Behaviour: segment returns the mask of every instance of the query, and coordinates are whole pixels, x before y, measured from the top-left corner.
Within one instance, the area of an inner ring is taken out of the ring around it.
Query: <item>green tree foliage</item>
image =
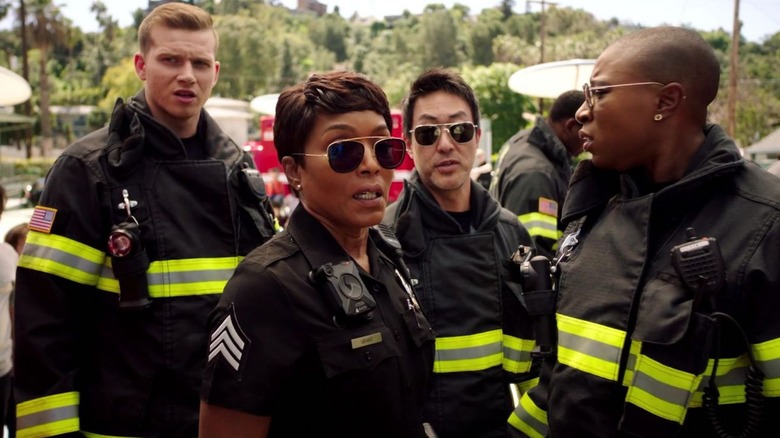
[[[128,57],[121,60],[115,65],[109,68],[103,78],[101,84],[101,88],[105,91],[104,96],[97,105],[101,112],[107,115],[111,114],[117,99],[121,98],[125,100],[134,95],[142,88],[142,82],[136,74],[134,64],[133,57]]]
[[[215,15],[215,23],[221,42],[217,57],[221,64],[220,77],[213,93],[217,96],[248,100],[261,94],[276,93],[316,72],[338,69],[353,69],[369,76],[383,87],[392,106],[398,107],[415,77],[427,68],[443,66],[460,70],[479,94],[483,114],[491,119],[494,150],[525,124],[522,113],[532,111],[537,100],[511,92],[507,85],[508,76],[518,69],[536,64],[540,59],[540,12],[514,13],[515,1],[495,1],[496,7],[472,16],[470,9],[459,3],[450,8],[440,3],[427,4],[422,14],[414,15],[406,11],[396,16],[366,21],[353,16],[345,20],[337,11],[321,16],[287,10],[276,0],[192,0]],[[122,29],[106,9],[107,0],[94,0],[91,10],[100,30],[84,33],[62,17],[52,0],[26,0],[28,12],[30,80],[34,92],[32,102],[41,121],[49,112],[43,109],[50,105],[99,105],[100,110],[89,117],[94,127],[103,125],[117,97],[131,97],[142,85],[135,74],[131,56],[137,49],[137,28],[144,16],[144,9],[135,10],[132,25]],[[741,145],[748,145],[780,126],[780,82],[776,77],[780,67],[780,31],[760,43],[741,41],[736,137]],[[545,61],[597,57],[609,43],[637,26],[614,19],[602,21],[582,9],[551,6],[546,9]],[[710,106],[710,120],[725,125],[731,36],[722,30],[702,33],[715,50],[723,68],[719,98]],[[17,21],[12,30],[0,30],[0,63],[20,72],[21,37]],[[17,11],[18,0],[0,0],[0,17]],[[43,129],[53,124],[49,121],[37,124]]]
[[[506,33],[505,27],[503,22],[504,18],[500,10],[496,9],[485,9],[477,18],[476,22],[469,30],[469,35],[468,44],[471,61],[473,64],[486,66],[491,64],[494,60],[493,43],[494,39]]]
[[[332,52],[335,56],[337,62],[344,62],[347,58],[347,41],[349,30],[349,24],[340,15],[333,13],[325,16],[320,19],[311,21],[309,28],[309,35],[312,42],[319,48]]]
[[[525,127],[527,123],[522,116],[524,112],[532,111],[533,105],[528,97],[517,93],[507,92],[507,85],[509,77],[520,68],[516,65],[499,63],[495,63],[489,66],[480,66],[464,69],[462,73],[463,77],[472,87],[480,102],[481,117],[491,119],[492,137],[492,152],[496,153],[507,140],[519,130]]]
[[[423,15],[420,20],[419,41],[425,41],[421,45],[421,65],[425,67],[453,67],[459,65],[464,54],[458,50],[458,27],[451,13],[445,8],[436,8],[428,5],[429,12]]]

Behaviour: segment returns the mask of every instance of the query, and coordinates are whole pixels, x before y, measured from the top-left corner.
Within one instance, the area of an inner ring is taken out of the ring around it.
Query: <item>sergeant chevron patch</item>
[[[232,305],[227,316],[224,320],[210,336],[210,341],[208,361],[212,361],[218,356],[222,356],[234,370],[238,371],[239,369],[246,345],[249,341],[242,331],[235,317]]]

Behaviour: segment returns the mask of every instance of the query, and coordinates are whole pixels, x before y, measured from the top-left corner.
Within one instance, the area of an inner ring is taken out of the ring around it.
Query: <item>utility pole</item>
[[[739,0],[735,0],[732,37],[731,45],[730,58],[729,87],[727,105],[727,133],[731,138],[735,138],[736,126],[736,122],[735,118],[736,114],[737,87],[738,73],[738,56],[740,36],[739,7]]]
[[[554,6],[558,3],[552,3],[545,0],[526,0],[526,7],[527,11],[530,11],[530,3],[536,3],[541,4],[540,29],[540,63],[544,63],[545,59],[546,21],[545,6],[548,5]],[[543,112],[543,100],[541,97],[538,102],[540,116]]]

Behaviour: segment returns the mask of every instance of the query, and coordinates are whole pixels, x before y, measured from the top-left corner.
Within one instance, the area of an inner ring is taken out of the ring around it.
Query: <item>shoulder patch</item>
[[[538,212],[547,215],[552,216],[558,218],[558,203],[555,201],[541,196],[538,200]]]
[[[220,325],[211,333],[210,338],[208,361],[216,360],[221,357],[237,372],[242,364],[242,359],[250,341],[241,329],[236,318],[233,305],[231,304],[228,314]]]
[[[29,229],[43,233],[49,234],[51,231],[57,211],[57,209],[46,207],[36,206],[29,222]]]

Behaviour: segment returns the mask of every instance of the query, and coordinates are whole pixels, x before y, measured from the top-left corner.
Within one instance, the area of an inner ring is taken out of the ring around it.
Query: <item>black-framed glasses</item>
[[[457,122],[445,124],[426,124],[418,125],[408,132],[413,135],[416,142],[422,146],[429,146],[436,143],[444,130],[448,132],[452,139],[458,143],[465,143],[472,140],[478,126],[471,122]]]
[[[351,172],[358,168],[363,159],[365,148],[363,141],[376,139],[372,148],[373,155],[381,167],[388,169],[394,169],[402,163],[406,154],[406,144],[403,139],[394,137],[368,136],[338,140],[329,144],[325,154],[293,153],[289,155],[317,157],[327,157],[330,166],[335,172],[342,173]]]
[[[630,83],[610,85],[591,87],[589,83],[585,83],[583,86],[583,90],[585,98],[585,101],[590,109],[593,109],[595,105],[594,95],[598,95],[601,91],[608,90],[612,88],[646,85],[657,85],[664,86],[665,84],[658,82],[639,82],[637,83]]]

